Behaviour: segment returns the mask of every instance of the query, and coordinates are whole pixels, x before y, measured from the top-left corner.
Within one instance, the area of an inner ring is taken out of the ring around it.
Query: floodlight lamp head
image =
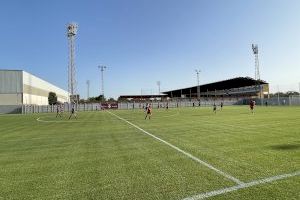
[[[258,45],[256,44],[252,44],[252,49],[254,54],[258,54]]]
[[[69,23],[67,26],[67,35],[68,37],[75,36],[77,34],[78,26],[76,23]]]
[[[99,65],[98,68],[102,70],[106,69],[107,67],[104,65]]]

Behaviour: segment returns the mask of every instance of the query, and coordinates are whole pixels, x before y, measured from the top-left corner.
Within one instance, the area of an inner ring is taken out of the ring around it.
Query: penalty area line
[[[109,111],[107,111],[108,113],[125,122],[139,130],[144,133],[165,144],[183,154],[193,160],[205,166],[223,176],[231,180],[237,184],[239,185],[243,185],[245,183],[227,173],[224,172],[216,168],[210,164],[200,159],[185,151],[170,143],[148,132],[136,125],[121,117]]]
[[[238,185],[231,187],[225,188],[218,190],[208,192],[199,194],[194,196],[188,197],[181,200],[199,200],[208,198],[235,191],[245,188],[247,188],[255,186],[272,182],[279,180],[286,179],[291,177],[298,176],[300,175],[300,171],[295,171],[297,172],[286,174],[284,174],[276,176],[266,178],[252,181],[250,182],[239,185]]]

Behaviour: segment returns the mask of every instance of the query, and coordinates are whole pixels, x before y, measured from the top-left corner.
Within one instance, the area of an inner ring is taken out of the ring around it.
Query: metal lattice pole
[[[259,65],[258,50],[258,45],[256,44],[252,44],[252,47],[253,53],[255,57],[255,74],[256,86],[260,88],[258,88],[259,90],[259,97],[262,104],[262,88],[260,84],[260,76]]]
[[[300,81],[299,83],[299,99],[300,97]]]
[[[197,75],[197,97],[200,102],[200,95],[201,97],[200,93],[201,91],[200,90],[200,86],[199,75],[201,71],[202,70],[198,70],[196,69],[195,71]]]
[[[70,100],[71,102],[78,101],[78,98],[74,99],[76,95],[77,91],[76,69],[75,62],[75,37],[77,33],[78,27],[79,26],[75,23],[71,23],[67,25],[67,32],[68,42],[69,54],[68,73],[68,91],[70,95]]]
[[[159,81],[157,81],[158,89],[158,94],[160,95],[161,92],[160,91],[161,82]]]
[[[107,67],[103,65],[97,67],[100,69],[101,73],[101,91],[102,92],[99,94],[103,96],[103,100],[104,98],[104,71]]]
[[[87,87],[87,101],[89,99],[89,95],[90,85],[90,80],[88,80],[86,81]]]

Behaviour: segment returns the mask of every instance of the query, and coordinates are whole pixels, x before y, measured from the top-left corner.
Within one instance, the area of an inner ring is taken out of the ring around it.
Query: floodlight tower
[[[299,98],[300,96],[300,81],[299,83]]]
[[[261,102],[261,106],[263,104],[262,99],[262,87],[259,82],[260,80],[259,64],[258,53],[258,45],[256,44],[252,44],[252,47],[253,53],[255,57],[255,78],[257,87],[260,87],[258,88],[259,90],[259,97]]]
[[[300,96],[300,81],[299,83],[299,98]]]
[[[200,95],[201,97],[200,92],[200,86],[199,75],[201,71],[202,70],[196,69],[195,71],[197,75],[197,97],[200,102]]]
[[[255,57],[255,80],[260,80],[259,64],[258,53],[258,45],[256,44],[252,44],[252,47],[253,53]]]
[[[160,96],[160,90],[161,82],[159,81],[157,81],[158,89],[158,93]]]
[[[75,97],[77,90],[76,70],[75,63],[75,38],[77,33],[78,27],[79,26],[75,23],[69,23],[67,26],[68,47],[69,51],[69,55],[68,72],[68,91],[70,95],[71,99],[70,98],[71,102],[73,102],[75,101]]]
[[[98,66],[99,70],[100,68],[101,74],[101,94],[99,95],[103,94],[102,95],[104,99],[104,71],[107,67],[103,65]]]
[[[86,81],[87,87],[87,101],[89,99],[89,95],[90,85],[90,80],[88,80]]]

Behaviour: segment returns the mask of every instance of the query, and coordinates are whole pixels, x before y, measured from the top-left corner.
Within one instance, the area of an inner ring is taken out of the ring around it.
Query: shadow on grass
[[[276,150],[295,150],[300,149],[300,143],[296,144],[286,144],[274,145],[270,147],[271,149]]]

